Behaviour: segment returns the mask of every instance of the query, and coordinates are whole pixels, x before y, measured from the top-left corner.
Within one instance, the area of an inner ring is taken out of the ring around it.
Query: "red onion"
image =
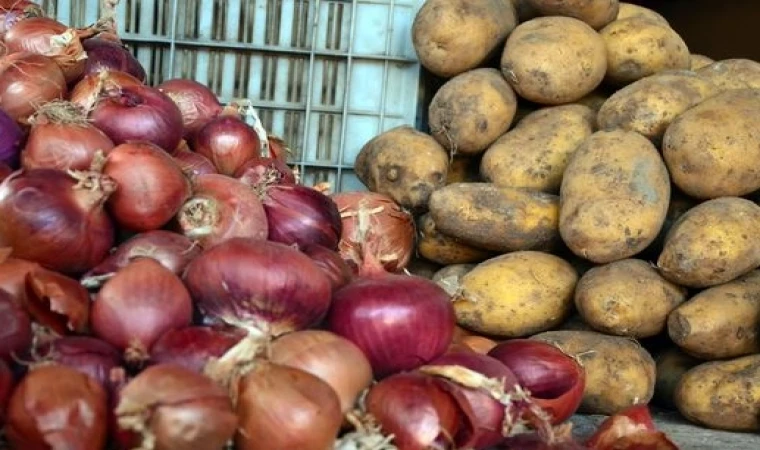
[[[259,157],[250,159],[245,163],[234,173],[234,177],[238,179],[247,185],[254,187],[269,184],[296,184],[296,179],[292,170],[283,162],[274,158],[268,158]]]
[[[191,179],[199,175],[212,174],[218,173],[213,164],[205,157],[187,149],[178,150],[172,155],[178,163],[185,175]],[[182,142],[179,146],[182,147]]]
[[[12,173],[13,171],[8,165],[2,162],[0,162],[0,183]]]
[[[338,206],[342,220],[342,234],[338,250],[344,258],[356,267],[361,266],[365,252],[369,252],[376,259],[380,261],[387,271],[396,272],[406,267],[410,260],[414,249],[415,232],[413,218],[389,197],[383,194],[367,192],[344,192],[333,194],[332,198]]]
[[[301,247],[315,244],[323,246],[333,250],[337,248],[341,235],[341,218],[336,205],[329,197],[309,187],[293,184],[274,184],[266,186],[260,186],[262,203],[267,216],[269,232],[268,240]]]
[[[169,364],[162,364],[147,368],[125,386],[120,394],[120,400],[116,409],[119,425],[122,429],[134,431],[140,435],[142,443],[138,448],[161,450],[222,450],[235,433],[238,423],[233,407],[225,391],[203,376],[187,369]]]
[[[44,17],[31,17],[17,23],[4,35],[4,41],[8,49],[9,53],[28,52],[50,57],[61,69],[67,82],[71,82],[81,77],[85,68],[85,62],[88,56],[85,52],[76,29],[69,28],[65,25],[53,19]]]
[[[190,185],[179,165],[171,156],[155,145],[147,142],[130,142],[116,146],[109,154],[103,167],[103,173],[116,181],[120,187],[109,199],[107,205],[112,217],[123,229],[139,232],[153,230],[163,227],[173,218],[190,194]]]
[[[331,281],[333,291],[338,289],[349,283],[353,278],[353,273],[351,269],[345,261],[340,256],[337,252],[317,244],[314,244],[301,248],[301,251],[307,255],[321,268]]]
[[[5,175],[9,174],[11,169],[18,168],[20,151],[24,137],[24,133],[12,118],[0,108],[0,136],[3,136],[0,140],[0,164],[5,165],[8,171]],[[0,173],[0,182],[5,177]]]
[[[20,382],[12,394],[9,402],[7,414],[6,435],[12,448],[29,450],[54,449],[101,450],[106,446],[107,430],[106,422],[107,408],[107,394],[96,380],[71,368],[60,365],[44,365],[29,372]]]
[[[53,101],[41,106],[30,120],[32,126],[22,156],[22,165],[25,169],[48,168],[63,170],[88,170],[91,166],[95,155],[98,151],[108,154],[114,146],[113,142],[100,130],[89,123],[79,106],[67,101]]]
[[[334,293],[332,305],[328,318],[328,329],[354,342],[368,356],[376,376],[381,377],[401,371],[414,369],[442,355],[452,342],[455,323],[454,309],[445,291],[432,281],[416,276],[389,274],[367,253],[361,272],[361,276]]]
[[[191,148],[210,160],[221,174],[232,176],[240,167],[250,159],[259,156],[260,141],[253,128],[237,117],[222,115],[211,120],[200,129],[193,138]]]
[[[0,426],[3,426],[5,422],[7,405],[14,387],[14,381],[13,374],[8,365],[4,360],[0,359]]]
[[[0,108],[10,117],[17,122],[24,124],[28,123],[28,119],[34,112],[36,106],[57,99],[63,98],[67,93],[67,87],[63,72],[53,60],[45,56],[32,53],[21,52],[19,53],[12,53],[0,59]]]
[[[105,281],[109,279],[120,269],[126,266],[135,258],[144,257],[152,258],[177,275],[181,275],[189,262],[200,254],[201,249],[186,237],[180,234],[163,230],[153,230],[136,235],[129,239],[119,246],[103,261],[87,273],[81,280],[81,284],[89,289],[99,288]]]
[[[90,298],[88,292],[75,280],[55,272],[43,269],[39,269],[26,274],[26,285],[25,306],[35,321],[55,332],[59,335],[73,333],[85,333],[89,327]]]
[[[543,408],[552,418],[554,424],[562,423],[575,413],[581,403],[585,386],[585,370],[574,358],[564,353],[551,344],[527,339],[514,339],[497,344],[488,354],[505,364],[515,375],[520,383],[532,396],[537,404]]]
[[[121,71],[129,74],[141,81],[146,80],[146,74],[144,69],[137,59],[132,55],[128,49],[118,43],[109,40],[98,38],[92,38],[84,41],[83,45],[87,55],[87,61],[84,70],[85,75],[96,73],[103,70]]]
[[[102,286],[91,309],[91,320],[93,332],[99,337],[120,349],[125,351],[125,359],[131,363],[139,363],[148,359],[148,351],[157,339],[168,330],[188,326],[192,319],[192,304],[189,294],[179,278],[155,260],[150,258],[140,258],[121,269]]]
[[[196,176],[192,182],[193,196],[183,204],[177,215],[177,220],[180,230],[184,235],[197,242],[203,247],[207,248],[233,238],[242,237],[257,240],[266,240],[268,233],[268,225],[265,211],[257,195],[249,188],[237,180],[218,174]]]
[[[160,364],[169,363],[181,366],[198,373],[202,373],[208,361],[212,358],[218,358],[222,356],[245,336],[244,332],[238,328],[219,326],[214,327],[202,326],[191,326],[189,327],[170,330],[163,334],[153,345],[150,350],[150,364]]]
[[[13,27],[17,23],[28,18],[35,17],[42,17],[44,14],[40,6],[29,0],[5,0],[0,3],[0,44],[3,41],[5,33]]]
[[[122,87],[133,86],[139,86],[143,83],[136,78],[124,72],[116,71],[103,70],[98,72],[87,75],[74,86],[70,95],[70,101],[78,105],[83,111],[90,112],[98,102],[102,93],[106,92],[119,91]]]
[[[329,385],[314,375],[295,368],[267,363],[262,363],[240,380],[237,412],[240,422],[235,442],[237,450],[278,450],[282,449],[315,450],[332,449],[342,422],[342,416],[338,397]]]
[[[35,351],[36,363],[41,364],[48,364],[53,363],[67,366],[87,375],[98,381],[109,393],[113,393],[124,381],[125,375],[124,370],[121,366],[121,356],[119,350],[102,340],[86,336],[64,336],[42,345]]]
[[[0,358],[10,363],[14,361],[14,358],[25,354],[32,343],[33,336],[30,317],[13,297],[5,291],[0,288],[0,318],[3,325],[0,329]]]
[[[208,87],[196,81],[187,79],[173,79],[162,82],[157,88],[170,97],[177,105],[182,113],[185,133],[185,136],[191,136],[203,127],[208,122],[221,114],[223,108],[216,96]]]
[[[183,129],[181,112],[171,99],[156,89],[146,86],[122,86],[120,90],[105,91],[91,113],[91,118],[94,124],[108,135],[117,145],[132,141],[148,141],[160,147],[167,152],[173,152],[182,138]]]
[[[644,403],[630,407],[606,419],[586,443],[586,448],[594,450],[678,450],[677,446],[663,433],[658,431],[653,421],[648,407]]]
[[[12,253],[12,249],[0,247],[0,289],[8,293],[19,305],[23,305],[25,301],[26,289],[26,278],[27,274],[42,269],[39,264],[26,260],[7,257]]]
[[[269,153],[263,157],[267,158],[275,159],[283,163],[287,163],[291,152],[291,148],[288,148],[287,143],[281,138],[271,134],[267,135]]]
[[[87,271],[105,258],[114,241],[113,226],[102,205],[116,188],[116,184],[110,177],[93,173],[78,173],[79,181],[64,172],[52,169],[34,169],[14,173],[0,184],[0,239],[0,247],[12,247],[14,257],[37,262],[52,270],[75,274]]]

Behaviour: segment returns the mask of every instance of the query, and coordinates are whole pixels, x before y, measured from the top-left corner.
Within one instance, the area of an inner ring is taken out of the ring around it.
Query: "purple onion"
[[[16,170],[19,166],[19,158],[21,150],[21,145],[24,139],[24,133],[15,121],[2,110],[0,108],[0,163],[4,163]]]
[[[116,348],[104,341],[93,337],[81,336],[66,336],[54,340],[40,348],[37,352],[41,362],[54,362],[77,370],[88,375],[102,384],[109,393],[113,393],[124,381],[125,374],[121,365],[121,353]]]
[[[246,335],[239,328],[224,327],[190,326],[185,328],[170,330],[163,334],[152,346],[150,352],[150,364],[158,364],[169,363],[181,366],[198,373],[203,373],[204,368],[211,358],[218,358],[222,356]]]
[[[146,72],[139,62],[130,52],[126,47],[114,42],[96,38],[83,40],[83,46],[88,55],[84,75],[98,72],[105,69],[116,71],[122,71],[128,73],[143,82],[146,80]]]

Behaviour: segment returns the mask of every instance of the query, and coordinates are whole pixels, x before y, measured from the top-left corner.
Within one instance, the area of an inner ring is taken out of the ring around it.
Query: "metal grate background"
[[[120,34],[146,69],[151,84],[178,77],[191,78],[208,85],[226,103],[234,99],[249,99],[257,110],[265,127],[288,142],[306,183],[330,182],[335,191],[367,189],[355,177],[352,168],[356,155],[364,143],[380,132],[401,124],[416,125],[420,100],[420,67],[411,43],[411,24],[423,0],[121,0],[116,11]],[[94,23],[99,16],[99,0],[42,0],[46,11],[64,23],[79,27]]]

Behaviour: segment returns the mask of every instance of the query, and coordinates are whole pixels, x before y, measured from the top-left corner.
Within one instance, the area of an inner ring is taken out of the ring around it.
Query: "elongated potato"
[[[479,264],[462,277],[459,291],[453,298],[458,324],[467,329],[483,334],[504,337],[524,337],[556,327],[565,320],[572,308],[572,295],[578,276],[570,264],[558,257],[547,253],[532,251],[518,251],[496,257]]]
[[[685,373],[703,361],[685,353],[676,346],[672,346],[662,351],[655,356],[656,368],[656,381],[653,402],[660,406],[670,409],[676,409],[675,394],[679,383]]]
[[[444,289],[450,296],[454,296],[460,291],[461,287],[462,278],[473,269],[476,267],[476,264],[450,264],[440,269],[433,275],[432,280]]]
[[[619,11],[619,4],[618,0],[566,0],[562,1],[550,0],[529,0],[529,4],[541,15],[546,16],[566,16],[578,19],[586,23],[595,29],[600,29],[617,18]]]
[[[679,35],[671,28],[658,21],[644,17],[632,17],[614,21],[602,29],[600,33],[606,44],[608,65],[606,73],[606,80],[610,83],[616,85],[625,85],[655,73],[667,70],[685,70],[690,68],[690,55],[687,45]]]
[[[431,137],[408,126],[400,126],[384,132],[367,142],[360,151],[355,161],[356,175],[371,191],[388,195],[402,206],[416,212],[425,211],[431,193],[444,185],[448,169],[449,159],[446,150]]]
[[[646,261],[635,259],[625,259],[591,269],[582,276],[575,290],[575,304],[585,323],[597,330],[607,334],[640,338],[655,336],[665,329],[668,316],[672,310],[686,300],[686,290],[666,280]]]
[[[663,138],[663,156],[675,184],[688,195],[701,199],[706,199],[727,196],[742,196],[760,189],[760,169],[756,162],[760,160],[760,89],[742,89],[725,91],[708,99],[677,117],[668,128]]]
[[[619,3],[617,20],[620,20],[632,17],[641,17],[653,20],[664,25],[669,26],[668,21],[663,16],[651,9],[637,5],[625,2],[621,2]]]
[[[624,337],[610,336],[591,331],[563,331],[546,332],[535,335],[530,338],[550,343],[568,354],[577,358],[584,367],[586,374],[586,384],[579,412],[593,414],[612,415],[631,405],[648,403],[653,396],[655,383],[655,363],[650,354],[635,341]]]
[[[449,78],[479,66],[503,45],[504,41],[517,24],[516,12],[511,0],[428,0],[423,3],[412,24],[412,41],[421,64],[431,72],[441,77]]]
[[[728,282],[745,274],[760,266],[760,243],[756,240],[760,230],[760,207],[748,200],[736,197],[723,197],[704,202],[687,211],[673,226],[666,238],[663,250],[657,261],[657,266],[665,278],[680,285],[690,287],[708,287]]]
[[[484,179],[500,186],[532,189],[550,193],[558,193],[562,177],[570,157],[575,150],[594,130],[594,112],[586,106],[571,104],[544,108],[528,115],[512,130],[502,136],[488,148],[481,161],[481,174]]]
[[[521,97],[537,103],[551,105],[569,103],[579,99],[593,91],[602,82],[607,65],[605,45],[599,34],[584,22],[570,17],[540,17],[520,24],[510,35],[504,48],[501,60],[501,70],[507,80]]]
[[[710,360],[732,358],[760,352],[760,271],[755,270],[733,281],[704,290],[674,310],[668,318],[668,333],[673,342],[688,353],[702,359]]]
[[[697,71],[715,62],[714,60],[704,55],[696,54],[692,53],[690,57],[690,70]]]
[[[433,220],[429,213],[422,215],[418,221],[418,233],[417,250],[420,256],[433,262],[444,265],[470,263],[483,261],[493,256],[492,252],[467,245],[454,238],[441,234],[437,229]]]
[[[452,153],[473,154],[481,153],[494,141],[509,129],[516,112],[517,100],[513,90],[498,70],[490,68],[480,68],[457,75],[442,86],[436,93],[429,106],[429,124],[432,136],[445,148]]]
[[[458,183],[445,186],[431,194],[429,209],[436,228],[442,233],[474,247],[500,252],[506,252],[520,250],[540,250],[551,249],[558,241],[559,236],[557,226],[559,208],[558,197],[550,194],[507,187],[499,187],[489,183]]]
[[[666,217],[670,196],[670,184],[667,171],[657,150],[648,139],[637,133],[618,130],[609,132],[596,132],[580,145],[573,155],[563,176],[560,193],[561,206],[559,223],[560,233],[565,244],[576,254],[597,263],[605,263],[630,257],[642,251],[657,237]]]
[[[693,422],[709,428],[736,431],[756,431],[760,429],[760,355],[752,355],[730,360],[702,363],[684,374],[676,390],[676,405],[683,416]]]
[[[735,58],[734,59],[720,60],[698,69],[697,73],[701,76],[711,81],[715,84],[722,90],[745,89],[749,88],[760,89],[760,62],[747,59]]]
[[[659,73],[640,79],[612,94],[599,110],[598,117],[599,130],[623,129],[640,133],[659,145],[663,135],[672,121],[689,108],[718,93],[717,87],[711,82],[690,71],[670,71]]]

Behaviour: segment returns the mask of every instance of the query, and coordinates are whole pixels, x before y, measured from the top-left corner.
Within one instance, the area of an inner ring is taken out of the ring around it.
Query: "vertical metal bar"
[[[389,60],[386,58],[384,62],[381,89],[381,96],[379,122],[380,129],[378,131],[380,134],[385,128],[385,123],[387,96],[387,89],[389,74]],[[387,21],[387,31],[384,56],[390,56],[392,39],[394,30],[394,16],[395,0],[390,0]]]
[[[308,138],[310,130],[310,124],[311,120],[314,70],[316,57],[315,52],[317,37],[320,10],[321,6],[321,0],[315,0],[314,5],[312,27],[312,36],[309,55],[309,65],[307,83],[307,95],[304,116],[304,129],[301,144],[305,148],[308,144]],[[301,161],[298,162],[299,169],[302,177],[305,176],[305,159],[303,155],[307,152],[302,147],[301,152]]]
[[[176,45],[176,40],[177,24],[179,19],[178,8],[178,0],[172,0],[172,10],[171,12],[172,16],[170,41],[169,58],[168,78],[170,79],[175,77],[175,67]]]
[[[342,186],[343,161],[345,150],[345,144],[347,132],[347,127],[349,112],[349,103],[352,78],[353,62],[354,42],[356,30],[356,20],[358,8],[358,4],[357,0],[352,0],[352,6],[349,39],[349,43],[347,51],[346,74],[346,85],[344,89],[343,107],[342,110],[340,142],[337,163],[336,183],[335,192],[341,191]]]

